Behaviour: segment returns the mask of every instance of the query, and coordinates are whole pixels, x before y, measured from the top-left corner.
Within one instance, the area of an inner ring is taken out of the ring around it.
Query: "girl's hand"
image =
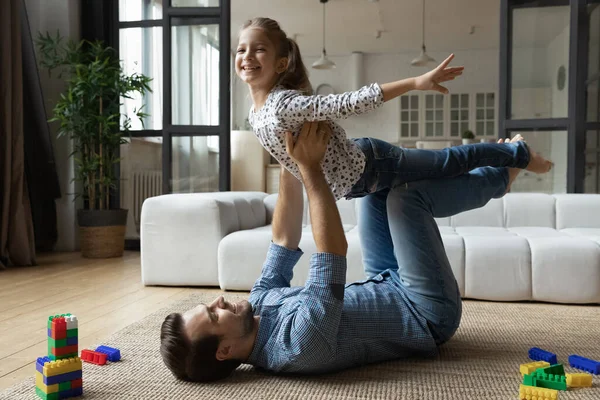
[[[443,61],[440,65],[433,70],[415,78],[415,90],[432,90],[437,91],[443,94],[447,94],[449,89],[439,84],[448,81],[453,80],[458,76],[462,75],[464,67],[447,67],[454,57],[452,53],[448,58]]]

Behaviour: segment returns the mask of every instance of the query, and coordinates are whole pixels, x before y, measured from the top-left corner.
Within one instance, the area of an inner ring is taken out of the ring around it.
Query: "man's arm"
[[[320,164],[326,150],[330,132],[318,133],[316,122],[309,129],[303,128],[295,143],[293,143],[292,134],[288,133],[286,137],[287,151],[299,167],[308,196],[313,234],[318,253],[312,255],[309,274],[305,287],[298,294],[297,298],[299,306],[281,326],[290,343],[284,343],[285,355],[294,370],[312,369],[329,361],[335,356],[337,349],[337,337],[342,313],[346,275],[346,261],[347,243],[335,199],[324,177]]]
[[[281,166],[279,192],[274,212],[272,226],[273,242],[278,245],[285,247],[291,250],[297,250],[302,234],[302,224],[304,201],[302,183],[296,178],[283,166]]]

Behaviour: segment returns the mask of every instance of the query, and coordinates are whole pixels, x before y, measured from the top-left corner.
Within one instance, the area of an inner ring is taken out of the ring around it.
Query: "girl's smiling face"
[[[274,44],[268,37],[263,29],[255,28],[246,28],[240,34],[238,46],[236,52],[235,65],[236,73],[240,78],[244,82],[255,88],[269,90],[277,82],[280,73],[284,72],[287,66],[287,58],[277,56],[277,50]]]

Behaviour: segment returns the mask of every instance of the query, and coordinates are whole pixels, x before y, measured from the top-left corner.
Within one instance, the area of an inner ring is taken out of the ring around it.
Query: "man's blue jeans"
[[[451,147],[441,150],[407,149],[392,145],[382,140],[371,138],[352,139],[361,149],[366,157],[366,165],[363,175],[346,196],[346,198],[362,197],[367,194],[392,188],[397,185],[420,180],[453,177],[466,173],[476,168],[487,166],[494,167],[506,167],[525,168],[529,162],[529,151],[525,142],[520,142],[503,144],[493,143],[483,143]]]
[[[437,343],[443,343],[452,337],[459,325],[462,311],[459,289],[448,260],[437,224],[433,217],[445,217],[484,206],[490,199],[502,197],[506,191],[508,182],[508,169],[486,167],[476,169],[468,173],[452,178],[415,181],[367,195],[358,200],[358,225],[365,272],[369,278],[389,269],[396,285],[405,293],[419,313],[425,317]]]

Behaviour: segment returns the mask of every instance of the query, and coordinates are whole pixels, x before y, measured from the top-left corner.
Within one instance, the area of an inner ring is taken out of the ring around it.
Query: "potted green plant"
[[[119,177],[115,176],[115,164],[119,163],[119,146],[127,141],[122,135],[128,133],[131,126],[131,118],[121,112],[121,98],[130,98],[136,93],[143,95],[151,90],[149,84],[151,79],[141,74],[126,75],[114,50],[100,41],[85,41],[64,43],[58,32],[55,37],[39,34],[36,42],[39,50],[40,65],[50,73],[57,68],[65,76],[67,87],[54,107],[50,122],[56,121],[59,125],[57,137],[67,136],[73,140],[74,150],[72,154],[76,167],[74,180],[79,183],[76,197],[84,198],[84,207],[77,212],[80,234],[81,252],[84,257],[96,258],[117,257],[123,255],[127,213],[126,209],[113,209],[109,203],[110,194],[116,187]],[[138,119],[147,116],[141,108],[134,111]]]
[[[465,144],[470,144],[474,142],[475,137],[474,133],[470,130],[465,130],[462,134],[462,143]]]

